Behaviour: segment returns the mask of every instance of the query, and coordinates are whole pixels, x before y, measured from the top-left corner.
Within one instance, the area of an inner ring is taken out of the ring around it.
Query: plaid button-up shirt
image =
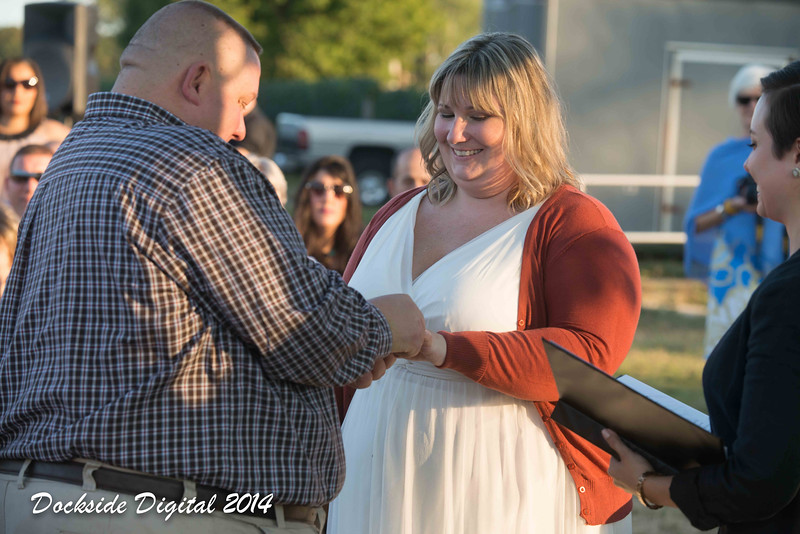
[[[266,179],[230,146],[209,131],[190,126],[150,102],[119,94],[92,94],[84,120],[75,126],[51,162],[22,221],[15,261],[0,308],[0,457],[57,461],[81,456],[149,473],[180,478],[235,491],[273,493],[276,503],[318,504],[330,501],[342,485],[345,462],[331,385],[346,384],[370,369],[377,355],[388,353],[392,337],[384,316],[335,274],[309,259],[302,240]]]

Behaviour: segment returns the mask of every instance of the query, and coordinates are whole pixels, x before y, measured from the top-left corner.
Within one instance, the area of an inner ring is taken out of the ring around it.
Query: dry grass
[[[701,378],[704,361],[702,353],[706,291],[702,283],[675,277],[663,277],[646,270],[643,274],[643,311],[633,346],[619,372],[634,376],[694,407],[706,411],[702,393]],[[633,513],[633,534],[681,534],[698,532],[678,510],[669,508],[651,511],[635,501]]]

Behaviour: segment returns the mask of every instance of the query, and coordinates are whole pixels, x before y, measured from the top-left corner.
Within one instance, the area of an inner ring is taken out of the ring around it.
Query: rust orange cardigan
[[[455,370],[484,386],[517,398],[533,401],[574,480],[581,502],[581,515],[590,525],[616,522],[628,514],[632,507],[630,495],[615,486],[606,472],[610,458],[608,454],[550,419],[558,394],[541,339],[554,341],[609,373],[615,373],[630,348],[638,321],[641,304],[640,274],[634,251],[610,211],[598,201],[570,186],[562,186],[545,201],[532,221],[525,238],[519,293],[517,331],[502,333],[477,331],[459,332],[440,332],[448,342],[446,358],[442,367]],[[421,189],[416,189],[395,197],[376,214],[361,237],[344,273],[345,280],[349,280],[373,237],[386,220]],[[349,388],[339,388],[336,393],[342,419],[355,390]]]

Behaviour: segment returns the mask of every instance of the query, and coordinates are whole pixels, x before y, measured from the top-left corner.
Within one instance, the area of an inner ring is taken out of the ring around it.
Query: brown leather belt
[[[98,489],[130,495],[137,495],[144,492],[150,492],[158,498],[180,503],[184,496],[184,481],[140,473],[124,471],[102,466],[91,472]],[[27,467],[24,476],[83,486],[84,477],[83,472],[85,463],[76,461],[53,462],[33,461]],[[276,520],[276,507],[282,507],[285,521],[299,521],[315,524],[318,508],[304,505],[273,505],[265,511],[249,508],[237,514],[266,518]],[[216,496],[217,510],[227,502],[228,495],[235,492],[197,484],[196,489],[197,501],[209,502],[212,496]],[[0,472],[18,476],[26,460],[0,459]]]

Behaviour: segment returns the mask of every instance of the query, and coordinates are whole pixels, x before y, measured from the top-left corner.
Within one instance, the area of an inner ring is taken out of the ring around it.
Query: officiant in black
[[[624,445],[616,434],[607,429],[603,431],[608,442],[620,454],[620,461],[612,459],[608,471],[617,485],[637,495],[648,508],[678,507],[697,529],[707,530],[718,526],[721,533],[800,533],[800,330],[800,200],[800,62],[795,62],[761,79],[763,93],[754,111],[750,132],[752,150],[744,166],[757,185],[757,214],[785,224],[789,238],[790,257],[771,272],[752,295],[746,308],[710,353],[703,375],[703,388],[713,431],[725,444],[726,458],[723,462],[686,469],[673,476],[658,474],[647,461]]]

